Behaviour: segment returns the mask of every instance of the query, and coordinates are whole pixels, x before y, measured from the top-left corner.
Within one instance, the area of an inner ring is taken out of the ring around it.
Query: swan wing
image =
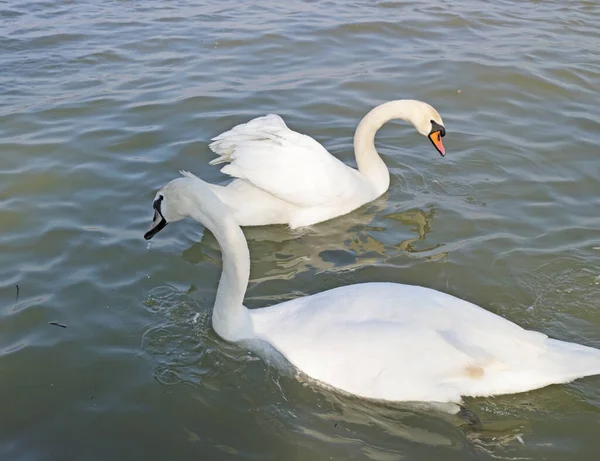
[[[297,368],[315,380],[356,395],[384,400],[457,402],[463,396],[484,396],[526,391],[555,383],[566,382],[582,376],[600,373],[600,350],[550,339],[544,334],[526,330],[507,320],[466,301],[430,289],[397,284],[369,283],[338,288],[262,310],[265,314],[254,315],[257,334],[273,346]]]
[[[334,203],[355,190],[362,179],[356,170],[350,168],[329,153],[319,142],[308,136],[296,132],[288,128],[282,118],[273,113],[236,126],[230,130],[215,137],[209,147],[218,157],[210,162],[211,165],[229,163],[220,170],[233,177],[247,180],[255,186],[287,202],[304,207],[320,205],[326,203]]]

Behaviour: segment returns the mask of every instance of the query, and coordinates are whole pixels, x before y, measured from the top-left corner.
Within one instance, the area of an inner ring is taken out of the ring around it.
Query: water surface
[[[417,407],[378,404],[336,395],[283,375],[243,350],[220,340],[210,328],[210,312],[220,269],[220,253],[213,237],[193,221],[170,226],[148,245],[142,237],[150,222],[154,191],[185,168],[212,182],[227,182],[217,167],[209,167],[208,139],[237,124],[272,111],[281,115],[293,129],[312,135],[345,162],[353,166],[352,135],[359,120],[372,107],[389,99],[418,98],[433,104],[445,118],[447,158],[441,159],[427,140],[402,123],[391,123],[382,129],[376,143],[391,172],[391,189],[383,197],[347,216],[298,232],[275,226],[246,230],[253,263],[247,305],[255,307],[349,283],[381,280],[426,285],[467,299],[520,324],[561,339],[600,347],[600,245],[598,241],[600,109],[598,102],[600,67],[600,3],[592,1],[349,1],[243,2],[7,0],[0,5],[0,459],[10,461],[140,459],[398,460],[597,459],[599,450],[600,382],[597,376],[520,395],[468,400],[466,405],[483,419],[484,431],[473,431],[462,420]]]

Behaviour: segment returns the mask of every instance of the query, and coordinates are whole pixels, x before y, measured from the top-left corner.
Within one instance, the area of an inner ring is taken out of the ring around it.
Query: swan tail
[[[582,345],[548,338],[545,342],[546,350],[533,364],[524,363],[523,368],[519,370],[520,367],[505,376],[500,377],[500,382],[504,381],[507,393],[527,391],[540,388],[550,385],[568,383],[580,378],[600,374],[600,350]]]
[[[186,170],[179,170],[180,174],[185,177],[198,180],[204,183],[205,181],[202,180],[192,173]]]
[[[488,396],[524,392],[545,387],[550,385],[568,383],[580,378],[596,375],[600,375],[600,350],[582,345],[546,338],[543,342],[543,348],[537,353],[531,354],[520,354],[507,361],[494,362],[480,368],[474,367],[469,367],[468,378],[460,381],[460,391],[463,396]]]
[[[232,158],[228,155],[222,155],[217,158],[213,159],[214,160],[209,161],[209,165],[213,165],[211,166],[217,165],[222,163],[226,163],[230,161],[231,159]]]
[[[590,347],[563,341],[547,338],[546,343],[548,349],[547,356],[548,367],[553,371],[558,383],[561,382],[569,382],[582,377],[600,374],[600,350]]]

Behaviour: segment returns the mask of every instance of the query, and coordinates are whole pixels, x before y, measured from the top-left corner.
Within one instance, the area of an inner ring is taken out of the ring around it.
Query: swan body
[[[600,350],[594,348],[552,339],[541,333],[526,330],[507,320],[467,301],[428,288],[392,283],[367,283],[345,286],[259,309],[248,309],[242,305],[249,277],[249,252],[243,233],[229,210],[212,192],[208,184],[188,173],[184,173],[186,177],[173,180],[158,192],[154,201],[155,217],[152,228],[144,237],[150,239],[170,222],[192,217],[203,224],[214,234],[222,249],[223,267],[212,318],[213,328],[225,340],[243,344],[254,341],[267,343],[304,374],[322,384],[364,398],[392,401],[458,402],[465,396],[485,396],[521,392],[600,373]]]
[[[219,156],[209,164],[228,163],[220,170],[235,179],[226,186],[210,185],[214,193],[230,210],[234,218],[240,226],[252,226],[272,224],[286,224],[293,228],[303,227],[346,214],[382,195],[389,188],[389,172],[374,146],[375,134],[382,125],[392,119],[403,119],[413,124],[419,133],[428,136],[440,154],[445,155],[445,150],[441,139],[445,134],[445,129],[440,115],[434,108],[424,102],[413,100],[397,100],[382,104],[369,112],[360,123],[355,133],[354,146],[358,169],[351,168],[332,155],[318,142],[312,138],[289,129],[281,117],[272,114],[257,118],[237,126],[213,139],[210,148]]]

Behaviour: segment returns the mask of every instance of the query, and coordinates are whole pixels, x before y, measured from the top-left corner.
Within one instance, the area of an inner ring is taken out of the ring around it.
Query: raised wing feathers
[[[358,179],[356,172],[331,155],[320,143],[310,137],[290,130],[278,115],[270,114],[236,126],[230,130],[214,138],[209,147],[220,157],[210,161],[211,165],[229,163],[221,169],[222,172],[236,178],[244,179],[275,196],[290,203],[300,206],[313,206],[334,201],[352,189],[352,183]]]

